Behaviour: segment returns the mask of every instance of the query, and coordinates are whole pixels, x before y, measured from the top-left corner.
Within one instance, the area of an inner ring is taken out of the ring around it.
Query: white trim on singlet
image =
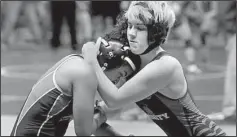
[[[31,108],[37,101],[38,103],[39,98],[40,99],[45,95],[54,89],[56,88],[54,87],[52,88],[46,92],[36,100],[35,101],[34,103],[30,105],[30,106],[23,116],[21,118],[19,117],[20,118],[17,122],[17,124],[15,130],[14,137],[16,134],[17,128],[19,124],[24,117]],[[22,109],[23,110],[25,106],[25,104],[28,102],[26,101]],[[20,114],[21,116],[22,111]]]
[[[46,92],[35,101],[34,102],[34,103],[30,105],[30,106],[23,116],[21,117],[20,117],[22,113],[21,111],[20,113],[19,120],[17,122],[15,129],[14,136],[16,136],[16,132],[19,125],[19,124],[27,113],[38,100],[41,99],[41,98],[52,90],[56,88],[57,89],[62,93],[67,96],[68,96],[67,94],[63,93],[61,88],[57,85],[56,81],[54,81],[54,75],[56,74],[53,74],[53,82],[55,87],[52,88]],[[40,79],[34,86],[33,84],[33,86],[30,93],[29,94],[26,100],[28,100],[28,98],[32,93],[32,92],[38,84],[40,84],[44,79],[46,77],[55,72],[58,67],[55,70],[50,72],[46,75],[41,78]],[[60,67],[62,63],[69,59],[71,58],[69,57],[75,56],[79,56],[76,54],[73,54],[66,56],[64,61],[62,61],[59,65]],[[22,109],[23,110],[27,102],[28,101],[26,101]],[[69,104],[71,102],[70,100]],[[64,107],[63,109],[65,109]]]
[[[40,79],[35,85],[34,84],[31,91],[34,90],[35,87],[45,79],[43,78],[45,78],[51,74],[53,73],[53,71],[49,73],[48,74],[41,78]]]
[[[71,95],[66,94],[68,93],[63,92],[62,88],[57,84],[56,79],[56,71],[65,63],[71,59],[73,59],[69,57],[77,56],[77,54],[70,54],[72,55],[68,55],[67,58],[60,63],[53,72],[53,82],[55,86],[59,91],[67,96],[71,97]]]
[[[57,71],[54,71],[53,74],[53,82],[56,88],[62,93],[65,93],[63,91],[58,85],[55,78],[56,73],[55,72]],[[64,94],[68,96],[70,95]]]
[[[54,103],[51,108],[47,115],[47,116],[46,120],[42,123],[37,133],[37,135],[38,137],[40,133],[42,128],[47,121],[52,117],[54,116],[52,115],[51,117],[50,114],[57,102],[57,99],[58,101],[61,95],[62,97],[63,93],[61,93],[56,99],[54,102]]]
[[[53,113],[50,117],[50,114],[57,102],[62,95],[64,95],[64,93],[61,93],[57,98],[54,103],[47,115],[47,117],[45,121],[43,122],[38,131],[37,136],[39,136],[41,131],[41,130],[46,122],[48,122],[48,120],[52,118],[54,116],[61,112],[67,107],[68,107],[71,101],[69,101],[67,105],[62,108],[61,110],[54,114]]]

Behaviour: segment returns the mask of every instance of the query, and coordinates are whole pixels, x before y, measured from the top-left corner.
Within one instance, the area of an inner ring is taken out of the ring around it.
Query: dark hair
[[[116,20],[116,24],[112,31],[106,34],[105,35],[103,38],[104,39],[108,42],[109,41],[116,41],[122,44],[124,48],[125,47],[129,47],[129,43],[127,37],[127,26],[128,28],[127,20],[125,17],[125,12],[121,12],[117,17]],[[124,63],[125,63],[124,60],[121,59],[121,56],[117,56],[117,57],[110,59],[106,58],[106,57],[103,59],[97,59],[101,61],[102,64],[102,62],[106,62],[109,66],[107,69],[107,70],[116,68],[120,66]],[[130,78],[134,75],[140,70],[141,60],[139,55],[136,55],[134,54],[129,50],[123,55],[129,57],[134,64],[136,68],[136,69],[133,73],[133,74],[128,77]]]
[[[106,35],[102,38],[108,42],[109,41],[116,41],[122,44],[124,48],[125,46],[128,47],[129,47],[129,43],[127,37],[127,32],[126,34],[127,28],[127,23],[126,23],[124,15],[121,13],[117,18],[117,23],[112,30],[112,31],[106,34],[104,34]],[[118,55],[117,57],[113,57],[112,59],[107,55],[106,54],[109,52],[113,52],[116,56],[115,50],[114,52],[113,46],[112,48],[102,48],[105,50],[101,51],[100,49],[100,51],[105,53],[103,56],[99,55],[98,58],[98,60],[101,66],[103,66],[105,62],[108,66],[106,69],[112,69],[122,65],[123,61],[121,58],[121,55]],[[120,21],[118,21],[118,17],[119,19]],[[106,53],[104,52],[108,52],[107,53]],[[120,20],[121,18],[122,20]]]
[[[166,38],[168,34],[169,29],[168,27],[168,23],[163,22],[153,23],[155,22],[151,23],[153,24],[147,25],[148,31],[148,43],[149,47],[141,54],[145,54],[149,52],[155,48],[159,46],[165,42],[166,40]]]
[[[127,37],[127,29],[128,25],[127,24],[127,20],[124,15],[124,12],[122,12],[117,16],[116,20],[116,24],[112,31],[104,35],[106,36],[102,37],[107,41],[108,41],[112,40],[117,41],[121,43],[125,46],[129,46],[129,43]]]

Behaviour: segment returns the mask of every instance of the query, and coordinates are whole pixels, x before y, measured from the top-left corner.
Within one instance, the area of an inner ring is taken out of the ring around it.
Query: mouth
[[[129,40],[131,41],[128,42],[133,43],[138,43],[135,41]]]
[[[137,48],[137,43],[133,42],[130,42],[130,48],[134,48],[133,49]]]
[[[119,80],[121,79],[118,79],[111,82],[115,85],[119,82]]]

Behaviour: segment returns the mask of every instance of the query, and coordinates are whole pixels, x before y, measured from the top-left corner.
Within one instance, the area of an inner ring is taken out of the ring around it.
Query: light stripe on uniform
[[[27,112],[31,109],[34,104],[38,102],[38,100],[39,100],[48,93],[54,89],[56,88],[54,86],[53,88],[49,90],[46,92],[36,100],[35,99],[34,103],[32,103],[28,109],[27,109],[25,113],[22,113],[25,111],[23,111],[25,108],[25,106],[28,102],[27,103],[28,99],[27,100],[24,105],[22,110],[20,114],[19,120],[17,121],[17,125],[16,126],[14,135],[16,135],[16,132],[19,124],[24,117],[26,113],[27,115]]]
[[[51,115],[50,117],[50,113],[53,109],[59,99],[63,94],[61,93],[56,99],[53,105],[47,115],[47,117],[45,121],[43,122],[38,131],[37,136],[39,136],[42,128],[47,121],[55,115]]]

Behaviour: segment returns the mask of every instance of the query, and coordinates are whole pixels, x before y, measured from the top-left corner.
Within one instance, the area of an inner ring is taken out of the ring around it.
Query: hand
[[[82,50],[82,54],[85,60],[90,64],[92,63],[92,64],[96,63],[94,62],[97,61],[97,55],[99,54],[99,50],[102,38],[100,37],[99,37],[96,42],[97,43],[93,42],[88,42],[83,45]]]
[[[97,122],[98,127],[102,124],[106,122],[107,120],[107,118],[105,112],[101,107],[100,105],[99,107],[99,101],[96,101],[96,103],[94,109],[94,118]]]

